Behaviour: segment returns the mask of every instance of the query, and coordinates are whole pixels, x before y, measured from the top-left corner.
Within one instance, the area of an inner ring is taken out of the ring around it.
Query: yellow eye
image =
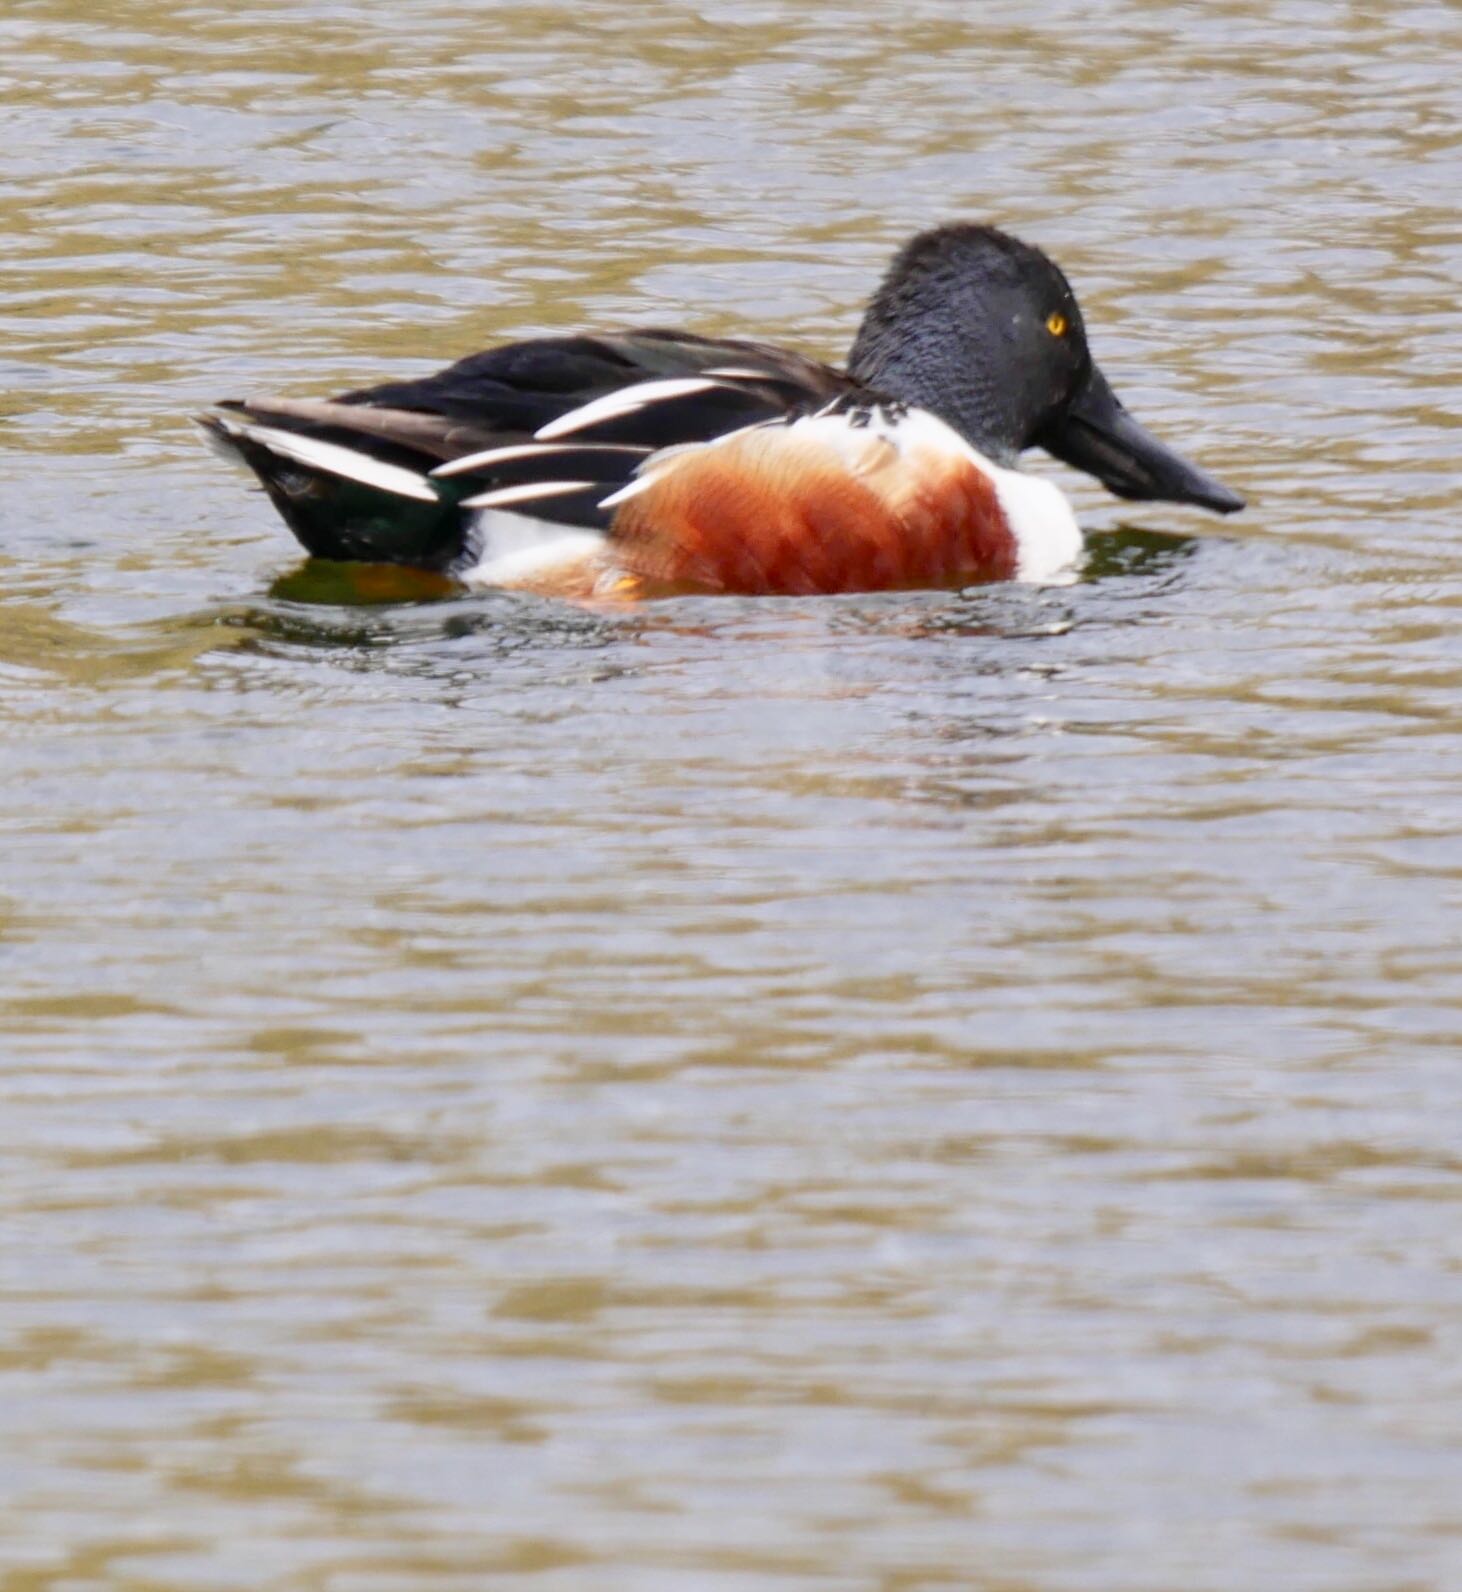
[[[1068,328],[1068,322],[1066,317],[1058,311],[1050,314],[1047,318],[1045,324],[1049,333],[1056,337],[1064,336]]]

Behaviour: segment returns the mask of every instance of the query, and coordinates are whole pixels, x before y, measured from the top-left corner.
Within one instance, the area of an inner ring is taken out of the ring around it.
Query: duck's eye
[[[1047,331],[1056,338],[1064,336],[1068,328],[1068,321],[1065,315],[1058,311],[1054,311],[1048,316],[1045,323]]]

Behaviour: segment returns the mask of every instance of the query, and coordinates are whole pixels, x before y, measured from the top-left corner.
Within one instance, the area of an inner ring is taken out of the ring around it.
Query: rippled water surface
[[[461,1592],[491,1585],[618,1592],[1176,1592],[1446,1592],[1462,1584],[1462,1181],[1457,507],[1462,23],[1455,5],[1166,0],[515,5],[347,0],[9,0],[0,16],[0,1121],[0,1592]],[[504,595],[361,606],[307,571],[262,498],[200,449],[184,417],[204,399],[258,388],[312,393],[420,370],[512,333],[640,321],[754,332],[837,357],[891,246],[947,216],[994,217],[1050,247],[1081,290],[1098,355],[1137,413],[1253,500],[1237,522],[1117,502],[1066,476],[1093,541],[1080,585],[809,601],[678,601],[610,619]]]

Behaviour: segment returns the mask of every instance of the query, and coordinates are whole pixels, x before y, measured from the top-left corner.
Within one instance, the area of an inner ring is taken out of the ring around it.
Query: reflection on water
[[[0,202],[11,268],[0,302],[0,1054],[0,1592],[106,1588],[441,1592],[521,1580],[546,1589],[1283,1588],[1449,1592],[1462,1576],[1457,1356],[1458,738],[1452,387],[1459,347],[1453,8],[1141,3],[809,8],[304,4],[24,1],[0,16]],[[529,331],[639,320],[756,333],[836,356],[892,244],[949,214],[990,215],[1050,246],[1082,291],[1098,356],[1136,412],[1256,504],[1222,531],[1171,509],[1120,504],[1065,476],[1094,534],[1081,583],[803,601],[676,600],[612,615],[297,561],[271,510],[196,445],[186,414],[230,391],[339,391]]]
[[[403,566],[343,563],[308,558],[275,579],[270,588],[270,597],[290,605],[363,607],[440,601],[463,595],[467,590],[449,577]],[[1196,538],[1136,527],[1121,527],[1091,534],[1080,578],[1090,581],[1132,575],[1156,576],[1162,568],[1191,554],[1199,545]],[[522,613],[525,605],[488,598],[487,603],[474,601],[456,621],[497,629]],[[555,603],[542,609],[542,616],[560,624],[565,617],[562,607]],[[527,610],[539,614],[537,604]]]
[[[1202,544],[1198,538],[1131,526],[1120,526],[1110,530],[1089,535],[1083,578],[1089,581],[1127,577],[1141,577],[1153,581],[1165,575],[1175,576],[1181,571],[1184,560],[1198,553]]]

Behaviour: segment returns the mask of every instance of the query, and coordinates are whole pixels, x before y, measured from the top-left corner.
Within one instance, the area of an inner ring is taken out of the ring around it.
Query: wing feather
[[[601,335],[529,339],[478,353],[425,377],[347,392],[329,400],[265,397],[223,403],[217,410],[300,440],[280,442],[276,454],[302,448],[362,482],[394,469],[455,486],[448,499],[477,501],[499,492],[541,487],[542,491],[518,492],[514,501],[533,504],[534,515],[572,525],[606,526],[610,515],[597,504],[627,484],[638,464],[660,449],[706,442],[752,424],[808,411],[853,388],[847,375],[789,351],[746,341],[710,339],[654,328]]]

